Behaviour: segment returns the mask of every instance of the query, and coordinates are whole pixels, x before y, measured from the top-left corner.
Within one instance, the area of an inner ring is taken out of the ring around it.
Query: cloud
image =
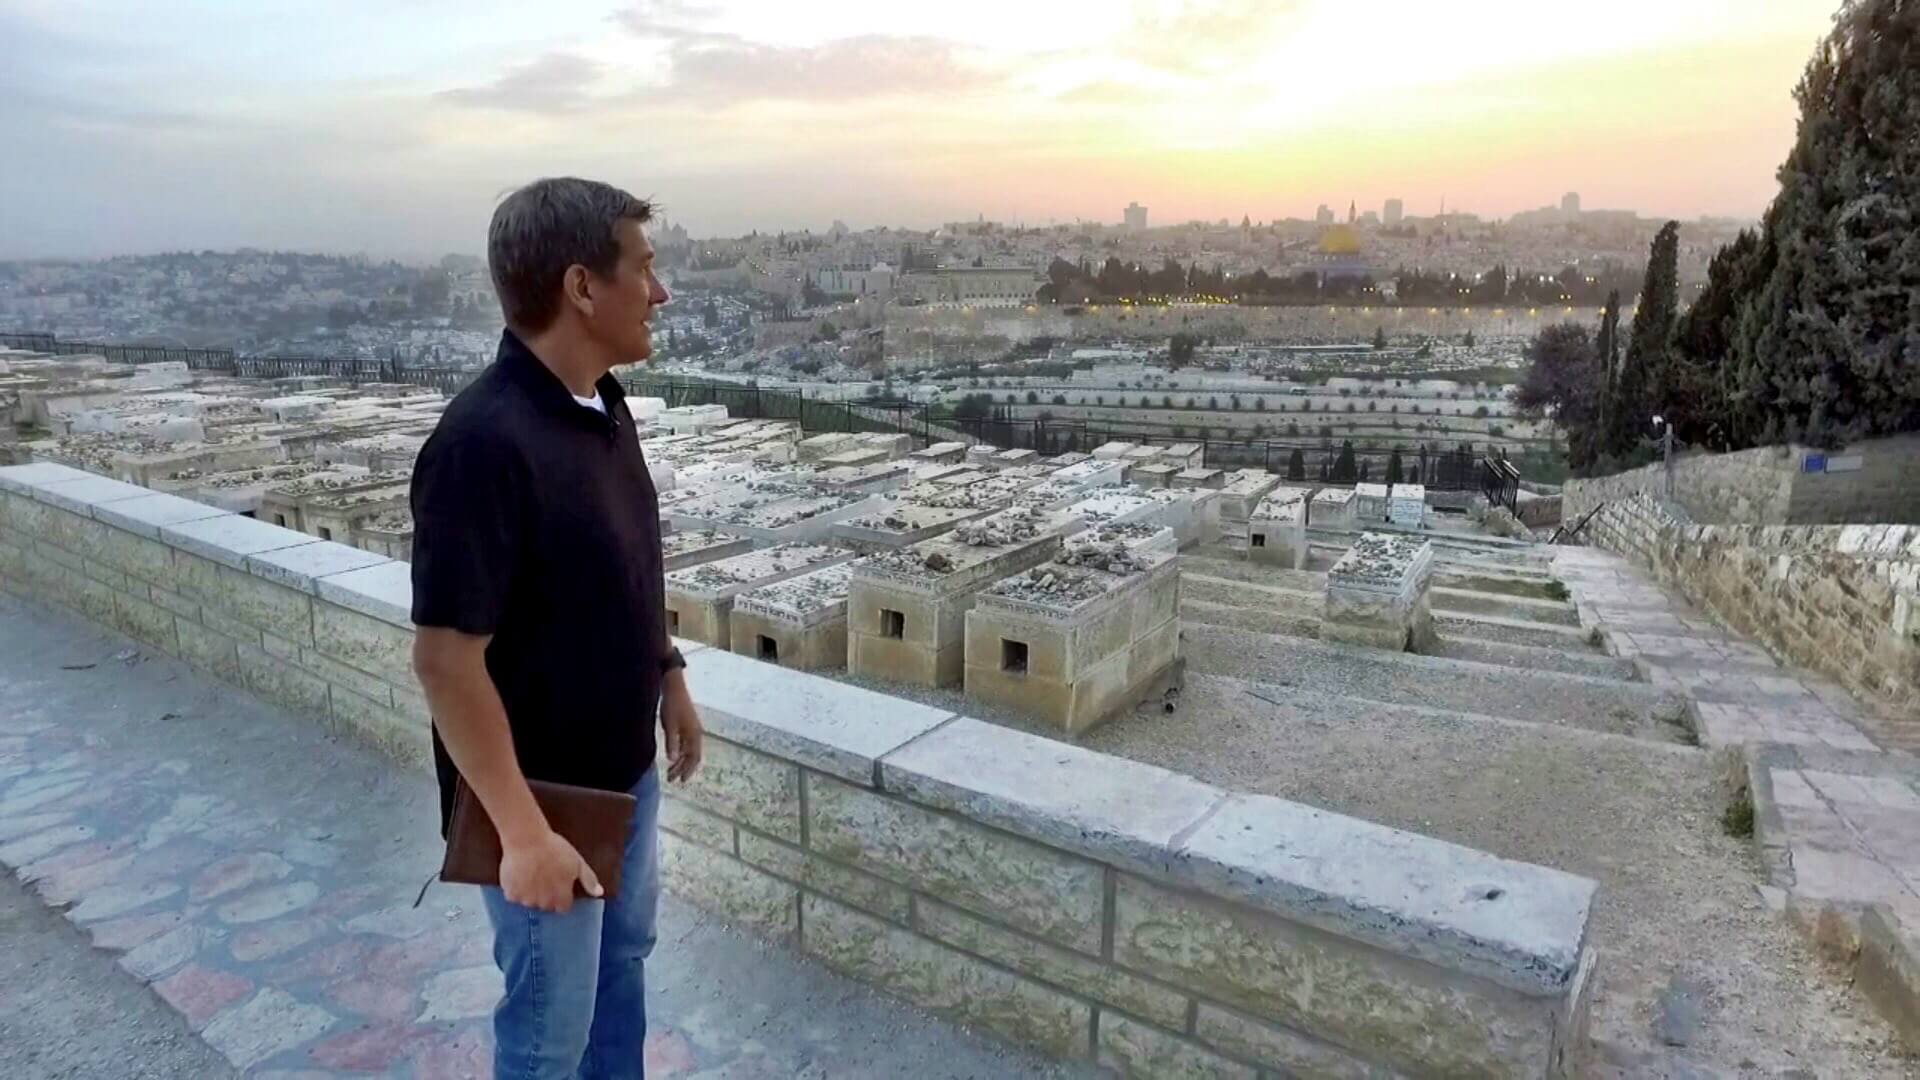
[[[470,106],[552,114],[580,111],[596,102],[593,88],[602,74],[602,64],[585,57],[565,52],[552,52],[509,70],[491,83],[481,86],[442,91],[436,96],[443,100]]]
[[[1143,62],[1169,71],[1199,73],[1236,66],[1258,57],[1272,44],[1277,30],[1300,12],[1302,5],[1292,0],[1186,0],[1168,12],[1142,12],[1125,40],[1127,54]]]
[[[659,94],[665,98],[704,105],[725,105],[743,101],[776,99],[823,102],[890,96],[945,95],[983,90],[999,83],[999,75],[963,63],[954,44],[934,38],[863,35],[802,47],[780,46],[712,35],[674,42],[670,51],[671,77]]]

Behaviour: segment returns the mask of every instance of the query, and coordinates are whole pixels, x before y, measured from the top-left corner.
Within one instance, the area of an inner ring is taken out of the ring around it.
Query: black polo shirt
[[[584,406],[511,331],[506,331],[493,364],[451,402],[417,459],[410,490],[415,527],[412,569],[414,624],[493,636],[486,652],[486,667],[503,701],[520,767],[529,778],[621,791],[631,788],[653,762],[662,659],[671,645],[665,629],[663,568],[657,498],[621,388],[609,375],[597,383],[605,414]],[[433,743],[445,830],[457,774],[435,729]]]

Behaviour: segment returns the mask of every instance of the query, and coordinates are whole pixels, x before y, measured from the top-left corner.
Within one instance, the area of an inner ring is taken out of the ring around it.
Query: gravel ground
[[[0,1075],[15,1080],[212,1080],[235,1075],[227,1061],[190,1032],[184,1021],[144,985],[116,965],[110,954],[94,950],[84,934],[20,885],[12,875],[0,869]]]
[[[1602,655],[1577,628],[1550,625],[1514,619],[1442,610],[1436,605],[1433,611],[1436,629],[1441,636],[1458,635],[1504,643],[1557,649],[1585,649],[1596,655]]]
[[[1595,878],[1601,883],[1590,933],[1600,956],[1593,1029],[1617,1076],[1700,1076],[1699,1067],[1741,1076],[1896,1077],[1915,1075],[1916,1063],[1893,1047],[1891,1031],[1837,973],[1824,970],[1781,915],[1767,909],[1754,885],[1763,879],[1747,842],[1724,835],[1712,763],[1704,751],[1545,725],[1403,708],[1351,710],[1270,684],[1190,674],[1176,715],[1147,711],[1118,718],[1079,740],[1090,747],[1181,771],[1235,790],[1273,794]],[[1655,1002],[1676,976],[1707,987],[1705,1019],[1685,1048],[1667,1047],[1652,1032]]]
[[[1190,672],[1258,679],[1318,693],[1584,728],[1669,742],[1688,740],[1684,702],[1673,695],[1641,683],[1546,671],[1526,670],[1444,658],[1414,655],[1215,626],[1187,625],[1183,644]]]

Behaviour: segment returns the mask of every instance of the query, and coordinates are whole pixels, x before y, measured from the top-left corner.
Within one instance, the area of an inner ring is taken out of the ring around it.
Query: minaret
[[[1354,224],[1356,221],[1356,203],[1350,199],[1348,224]]]

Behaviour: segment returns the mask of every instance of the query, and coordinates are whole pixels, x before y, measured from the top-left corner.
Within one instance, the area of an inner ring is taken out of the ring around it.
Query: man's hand
[[[694,775],[701,763],[703,731],[697,710],[687,688],[683,672],[676,670],[668,674],[663,684],[660,714],[669,769],[666,777],[671,781],[683,783]]]
[[[600,897],[604,892],[589,864],[565,838],[550,829],[529,838],[510,843],[503,841],[503,854],[500,870],[501,888],[507,900],[523,906],[556,913],[567,913],[574,902],[576,881],[582,885],[589,896]]]

